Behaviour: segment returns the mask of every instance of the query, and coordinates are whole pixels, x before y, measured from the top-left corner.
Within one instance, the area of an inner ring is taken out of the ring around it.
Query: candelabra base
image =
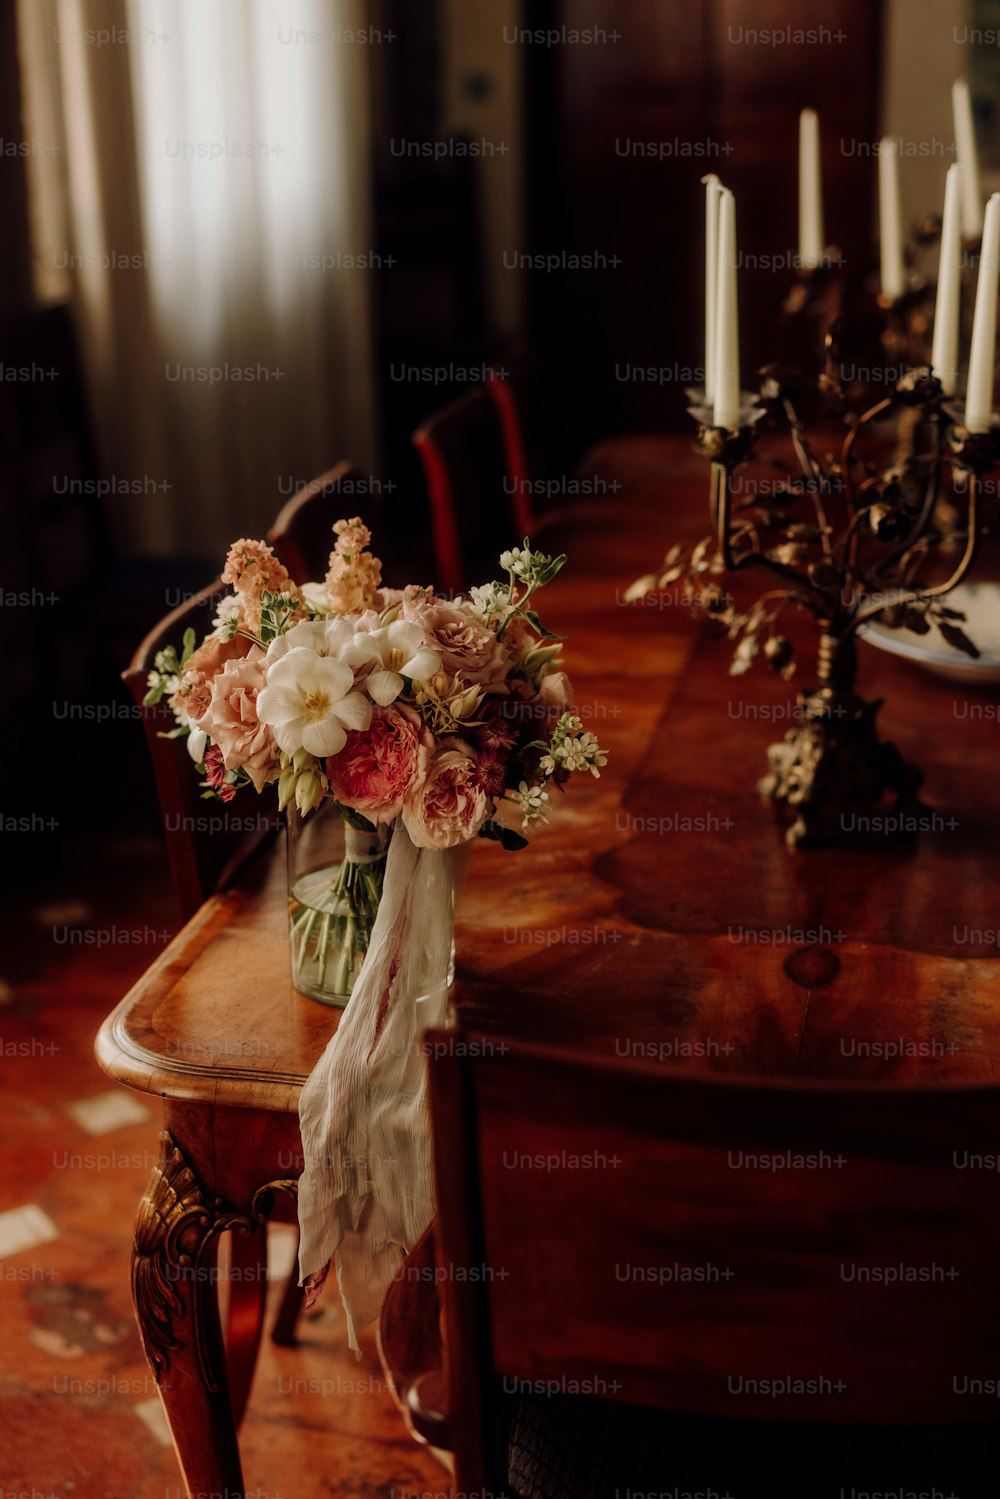
[[[905,825],[904,814],[921,808],[916,793],[922,778],[920,770],[905,760],[896,746],[879,740],[875,722],[882,700],[868,701],[852,692],[824,687],[799,694],[799,724],[768,750],[769,774],[757,784],[761,795],[797,813],[786,833],[786,842],[793,847],[858,843]]]

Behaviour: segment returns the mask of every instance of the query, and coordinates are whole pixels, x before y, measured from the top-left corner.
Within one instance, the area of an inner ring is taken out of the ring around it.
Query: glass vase
[[[383,888],[390,827],[348,826],[336,804],[326,799],[302,818],[292,805],[287,810],[288,852],[289,934],[292,977],[295,987],[303,994],[322,1003],[340,1008],[346,1005],[364,961]]]

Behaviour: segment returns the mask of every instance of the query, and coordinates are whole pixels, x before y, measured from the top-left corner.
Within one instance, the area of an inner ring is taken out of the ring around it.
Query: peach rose
[[[250,777],[257,791],[261,791],[270,773],[278,767],[279,753],[270,727],[259,720],[257,714],[257,696],[266,684],[264,653],[255,644],[245,658],[228,661],[213,682],[211,702],[199,724],[219,748],[226,770],[243,768]]]
[[[425,646],[439,654],[443,670],[448,677],[459,676],[464,685],[480,685],[487,691],[502,691],[512,663],[510,654],[506,646],[475,612],[461,604],[417,599],[403,601],[402,617],[420,624],[424,628]]]
[[[192,653],[185,665],[179,687],[170,700],[171,707],[187,714],[190,719],[197,721],[207,712],[211,701],[213,681],[228,661],[246,658],[253,643],[244,636],[236,635],[229,641],[210,635]]]
[[[326,770],[334,798],[360,812],[376,825],[390,823],[402,810],[404,798],[415,793],[423,783],[430,763],[434,740],[415,711],[399,704],[373,706],[370,727],[363,731],[349,731],[344,748],[326,761]]]
[[[490,809],[489,799],[479,783],[477,775],[478,761],[474,751],[460,739],[450,738],[441,741],[423,784],[404,802],[402,815],[404,824],[415,846],[442,850],[466,842],[477,834]]]

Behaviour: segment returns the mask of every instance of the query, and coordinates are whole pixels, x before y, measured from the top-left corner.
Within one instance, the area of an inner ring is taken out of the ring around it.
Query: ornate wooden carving
[[[248,1213],[239,1211],[220,1198],[208,1199],[184,1155],[168,1131],[160,1133],[161,1158],[152,1174],[137,1215],[132,1262],[132,1291],[144,1350],[158,1384],[169,1367],[171,1354],[183,1346],[175,1324],[185,1316],[185,1305],[177,1284],[189,1280],[195,1313],[192,1319],[199,1372],[206,1387],[214,1393],[222,1389],[222,1377],[205,1339],[205,1318],[198,1301],[208,1292],[214,1292],[211,1252],[218,1236],[227,1231],[250,1234],[267,1220],[277,1190],[297,1193],[297,1183],[293,1178],[272,1180],[255,1190]]]

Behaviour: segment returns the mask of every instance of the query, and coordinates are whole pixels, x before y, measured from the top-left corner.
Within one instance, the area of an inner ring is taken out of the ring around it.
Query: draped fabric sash
[[[400,821],[394,827],[388,850],[384,887],[365,962],[338,1028],[302,1091],[299,1110],[305,1166],[299,1183],[300,1281],[307,1283],[309,1304],[319,1293],[334,1255],[351,1348],[360,1355],[357,1332],[376,1318],[391,1280],[433,1216],[434,1202],[425,1059],[420,1040],[424,1028],[446,1024],[455,886],[453,851],[417,849]]]

